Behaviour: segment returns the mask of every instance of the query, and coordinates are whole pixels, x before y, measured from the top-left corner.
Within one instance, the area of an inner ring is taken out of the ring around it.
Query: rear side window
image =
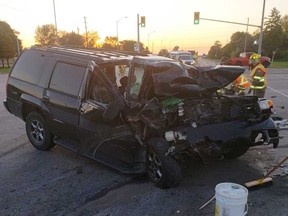
[[[87,68],[76,65],[66,63],[62,62],[57,62],[57,63],[54,69],[52,77],[51,76],[50,87],[51,89],[55,90],[69,94],[76,96],[78,96],[81,85],[86,69]]]
[[[17,61],[11,73],[11,77],[14,77],[24,81],[36,84],[39,83],[40,78],[44,70],[45,64],[48,60],[48,58],[44,56],[41,52],[33,50],[29,50],[23,52]]]

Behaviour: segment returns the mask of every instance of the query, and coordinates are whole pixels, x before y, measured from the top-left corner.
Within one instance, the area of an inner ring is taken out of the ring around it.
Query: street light
[[[129,17],[126,16],[124,17],[122,17],[116,21],[116,35],[117,45],[118,43],[118,24],[122,19],[127,18]]]
[[[149,43],[150,35],[153,33],[155,33],[155,31],[151,31],[153,32],[148,33],[148,50],[149,48]]]

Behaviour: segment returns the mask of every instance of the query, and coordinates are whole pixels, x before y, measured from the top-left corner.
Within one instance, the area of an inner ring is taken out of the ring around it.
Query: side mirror
[[[109,103],[106,109],[103,114],[103,119],[106,121],[112,121],[116,118],[120,111],[121,107],[118,103],[114,102],[110,102],[112,103]]]

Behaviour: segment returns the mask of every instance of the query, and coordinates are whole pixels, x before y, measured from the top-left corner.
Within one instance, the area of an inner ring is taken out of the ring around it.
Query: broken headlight
[[[272,109],[273,107],[273,102],[270,100],[268,100],[264,98],[260,98],[259,100],[258,98],[258,103],[261,110],[265,110]]]

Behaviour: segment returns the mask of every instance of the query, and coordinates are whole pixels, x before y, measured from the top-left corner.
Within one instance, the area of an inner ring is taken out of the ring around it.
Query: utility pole
[[[246,30],[245,41],[244,48],[244,52],[246,52],[247,43],[248,31],[249,22],[249,18],[248,18]]]
[[[88,47],[88,38],[87,25],[86,18],[84,15],[84,20],[86,35],[86,47]]]
[[[258,49],[258,53],[260,56],[262,52],[262,48],[263,34],[263,24],[264,20],[265,6],[265,1],[267,0],[263,0],[263,6],[262,15],[261,24],[260,31],[259,42]]]
[[[55,0],[53,0],[54,15],[55,28],[56,34],[56,44],[58,45],[59,44],[58,37],[57,23],[56,14],[55,4]]]

